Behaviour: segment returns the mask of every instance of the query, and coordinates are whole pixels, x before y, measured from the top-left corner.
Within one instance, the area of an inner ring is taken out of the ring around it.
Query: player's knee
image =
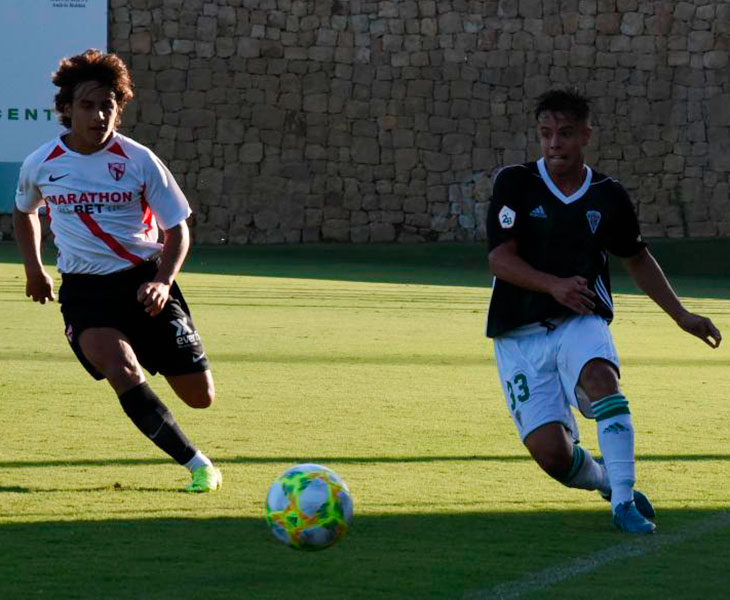
[[[215,397],[215,390],[213,385],[209,384],[189,391],[183,398],[186,403],[193,408],[204,409],[210,407],[214,401]]]
[[[547,474],[559,481],[563,481],[570,471],[572,459],[568,452],[556,450],[555,451],[547,452],[535,457],[538,464]]]
[[[618,374],[614,365],[604,360],[592,360],[585,365],[580,376],[580,385],[583,390],[590,401],[593,402],[612,394],[618,393],[619,389],[619,385]]]
[[[100,371],[115,389],[127,389],[132,386],[137,384],[144,380],[144,376],[138,364],[131,361],[118,361],[100,365]]]

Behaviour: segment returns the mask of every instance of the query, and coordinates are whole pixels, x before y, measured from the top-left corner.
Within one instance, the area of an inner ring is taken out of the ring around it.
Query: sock
[[[196,469],[203,466],[213,466],[213,464],[208,457],[198,450],[195,454],[191,460],[183,465],[192,472]]]
[[[195,455],[197,450],[184,434],[171,413],[146,382],[144,382],[118,396],[123,409],[127,415],[142,433],[152,440],[156,445],[181,465],[188,463]]]
[[[604,493],[610,492],[611,488],[606,472],[595,460],[589,451],[576,444],[573,447],[573,459],[571,469],[567,476],[560,481],[567,487],[591,490],[598,490]]]
[[[614,511],[618,504],[633,500],[633,489],[635,478],[634,430],[628,406],[628,401],[622,394],[618,393],[603,398],[593,403],[593,410],[596,416],[598,431],[598,439],[605,463],[611,488],[611,502]]]

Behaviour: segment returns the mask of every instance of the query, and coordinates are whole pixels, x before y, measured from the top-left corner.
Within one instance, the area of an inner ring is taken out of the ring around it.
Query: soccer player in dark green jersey
[[[645,495],[633,489],[635,481],[634,431],[628,402],[619,385],[620,363],[608,326],[614,316],[608,265],[608,253],[621,257],[634,282],[683,329],[715,348],[720,344],[721,334],[709,318],[685,310],[641,236],[639,226],[629,195],[616,179],[596,172],[584,163],[584,152],[591,136],[588,101],[576,92],[555,89],[540,96],[535,113],[542,156],[538,161],[505,167],[495,175],[487,222],[490,267],[495,277],[486,334],[494,340],[496,360],[507,403],[524,444],[540,467],[565,486],[599,491],[612,505],[613,523],[620,530],[633,533],[651,533],[655,530],[653,506]],[[587,418],[596,419],[602,459],[596,459],[578,444],[578,426],[571,408],[575,407]]]

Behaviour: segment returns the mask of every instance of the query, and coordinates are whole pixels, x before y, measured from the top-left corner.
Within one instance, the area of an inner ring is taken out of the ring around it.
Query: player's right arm
[[[562,278],[534,268],[519,255],[519,235],[523,219],[517,181],[510,181],[515,172],[515,167],[501,170],[495,177],[492,200],[488,208],[487,225],[490,252],[488,256],[490,270],[495,277],[519,287],[551,295],[555,300],[578,314],[587,315],[593,313],[595,293],[589,289],[587,280],[579,276]]]
[[[42,203],[41,194],[34,182],[32,175],[31,157],[24,162],[21,168],[16,195],[13,216],[15,237],[24,263],[26,276],[26,295],[36,301],[44,304],[47,300],[54,301],[53,280],[43,267],[41,255],[41,225],[37,210]]]
[[[40,246],[41,238],[41,226],[37,212],[31,213],[22,212],[16,207],[13,214],[15,236],[24,263],[26,276],[26,296],[42,304],[46,302],[55,300],[53,288],[53,280],[45,270],[42,263]]]
[[[519,256],[517,248],[518,244],[516,239],[510,239],[491,250],[488,257],[490,269],[493,275],[516,286],[551,295],[556,301],[572,310],[578,314],[585,315],[593,314],[594,303],[592,299],[596,295],[588,286],[588,282],[585,278],[578,276],[563,278],[535,269]]]

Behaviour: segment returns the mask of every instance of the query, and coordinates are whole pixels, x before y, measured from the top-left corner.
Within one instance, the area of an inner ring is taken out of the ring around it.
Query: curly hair
[[[590,109],[588,99],[575,90],[571,89],[555,89],[543,93],[537,100],[537,105],[534,113],[536,120],[539,120],[541,114],[546,111],[551,112],[563,113],[571,116],[578,121],[588,121],[590,113]]]
[[[64,108],[73,102],[74,94],[79,84],[90,81],[94,81],[111,89],[114,94],[118,107],[117,126],[124,108],[134,96],[133,84],[127,65],[118,55],[111,53],[105,53],[97,49],[88,49],[84,53],[61,59],[58,70],[53,74],[52,83],[61,89],[54,97],[55,106],[62,124],[67,127],[71,127],[71,119],[63,114]]]

